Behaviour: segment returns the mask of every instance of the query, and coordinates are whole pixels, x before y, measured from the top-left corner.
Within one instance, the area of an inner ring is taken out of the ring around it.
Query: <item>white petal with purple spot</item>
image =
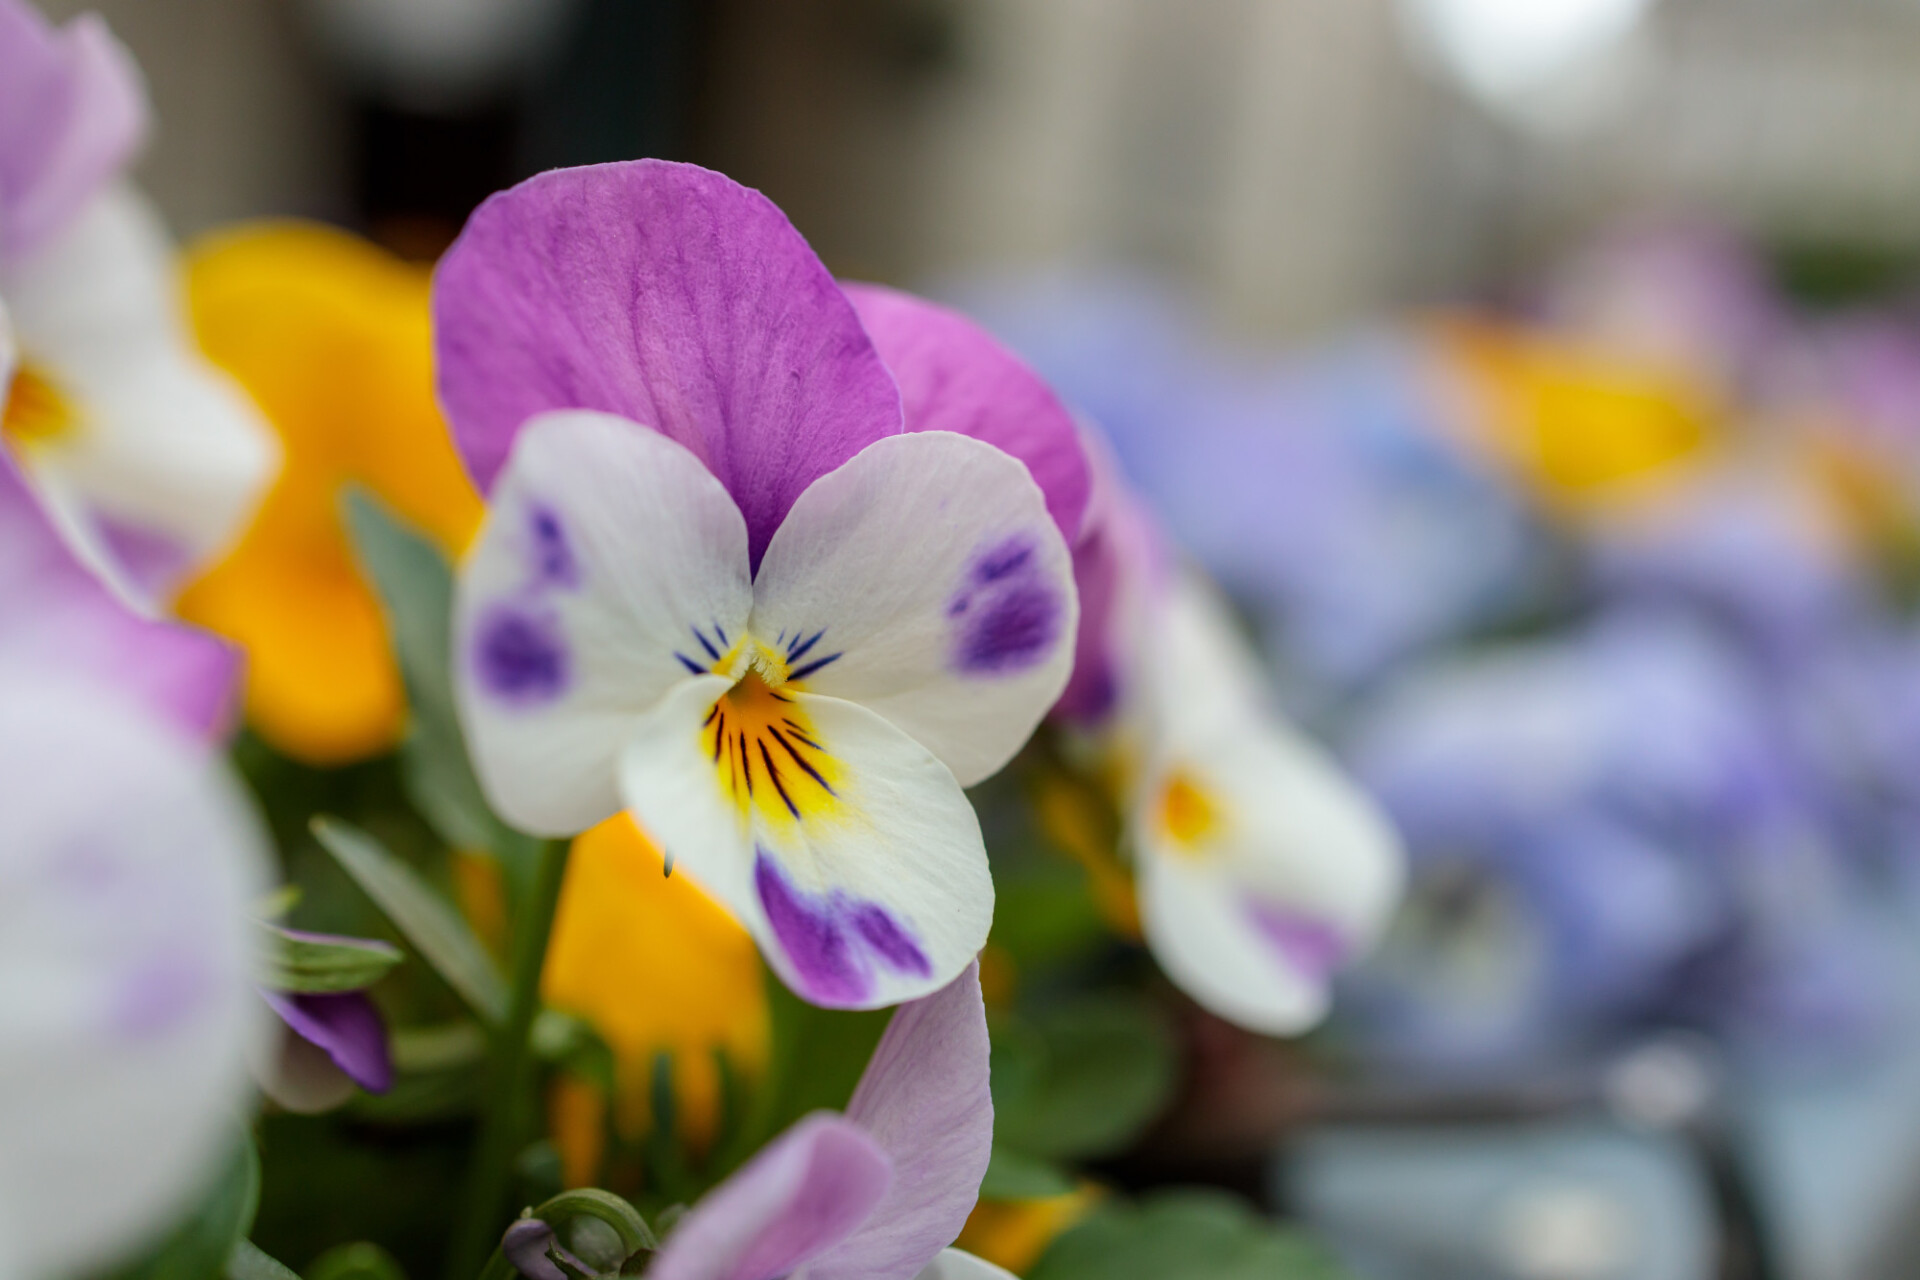
[[[790,678],[816,693],[857,702],[883,716],[944,761],[965,786],[994,774],[1026,740],[1068,680],[1078,616],[1070,556],[1037,486],[1022,463],[980,440],[935,430],[881,439],[804,490],[770,543],[755,582],[753,632],[782,653]]]
[[[743,632],[751,603],[744,520],[725,490],[687,449],[624,419],[584,410],[544,414],[522,429],[492,496],[487,520],[463,567],[457,598],[456,688],[475,763],[493,804],[514,825],[542,834],[572,835],[618,811],[617,764],[640,719],[675,687],[706,671]]]

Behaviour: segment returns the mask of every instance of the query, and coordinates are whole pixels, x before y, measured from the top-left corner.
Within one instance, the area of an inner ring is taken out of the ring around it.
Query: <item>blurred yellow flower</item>
[[[395,744],[404,722],[404,696],[377,601],[355,567],[339,511],[343,486],[360,483],[451,555],[461,551],[483,510],[455,452],[433,394],[428,272],[343,232],[310,224],[270,223],[228,230],[200,242],[187,257],[188,298],[197,335],[207,355],[249,391],[283,438],[285,468],[236,550],[182,595],[180,615],[235,640],[247,652],[247,715],[258,732],[276,747],[310,763],[333,764],[377,754]]]
[[[1571,511],[1601,505],[1680,471],[1716,442],[1719,409],[1708,387],[1679,370],[1630,359],[1608,350],[1476,320],[1453,319],[1435,326],[1436,349],[1458,399],[1467,438],[1513,469],[1550,505]]]
[[[1058,1236],[1078,1223],[1099,1200],[1103,1192],[1093,1183],[1084,1183],[1063,1195],[1025,1200],[979,1200],[954,1245],[1017,1274],[1023,1274],[1035,1263]]]
[[[763,966],[750,936],[725,910],[683,874],[667,875],[662,854],[623,813],[575,838],[561,893],[543,979],[545,1001],[591,1023],[616,1058],[615,1126],[624,1136],[639,1137],[651,1124],[649,1089],[653,1061],[662,1051],[673,1054],[673,1079],[681,1135],[696,1148],[710,1143],[717,1125],[721,1084],[714,1053],[724,1052],[735,1070],[752,1077],[764,1068],[769,1032]],[[590,1166],[592,1159],[574,1148],[593,1138],[587,1123],[565,1125],[555,1136],[569,1170]],[[561,1108],[577,1118],[586,1108],[575,1098]]]

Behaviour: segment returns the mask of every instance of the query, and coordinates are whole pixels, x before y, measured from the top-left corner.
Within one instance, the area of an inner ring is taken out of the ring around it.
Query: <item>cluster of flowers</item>
[[[897,1011],[843,1112],[804,1117],[700,1197],[661,1240],[622,1206],[595,1209],[626,1244],[605,1266],[659,1277],[958,1277],[996,1269],[950,1249],[973,1207],[993,1144],[987,1023],[977,963],[994,918],[994,875],[967,788],[1002,770],[1045,719],[1126,820],[1118,854],[1146,942],[1171,981],[1213,1011],[1261,1032],[1298,1032],[1323,1016],[1331,976],[1374,938],[1398,891],[1398,849],[1382,818],[1324,755],[1278,720],[1227,612],[1171,550],[1096,438],[1025,365],[961,316],[888,289],[837,283],[768,200],[707,170],[647,160],[543,174],[483,204],[431,277],[323,228],[273,225],[216,236],[189,260],[184,327],[168,243],[121,175],[146,126],[137,71],[96,20],[54,29],[19,0],[0,0],[0,586],[0,914],[0,1271],[64,1276],[122,1259],[184,1211],[249,1110],[248,1070],[282,1108],[319,1110],[392,1084],[399,1056],[367,991],[402,958],[388,943],[282,928],[298,890],[271,892],[274,833],[308,814],[252,810],[224,754],[242,687],[253,742],[318,767],[405,748],[423,815],[512,901],[512,982],[492,968],[480,891],[463,918],[398,857],[337,824],[319,837],[492,1032],[496,1092],[475,1159],[475,1214],[496,1262],[540,1278],[602,1270],[553,1220],[505,1213],[538,995],[579,1009],[644,1073],[663,1018],[724,1043],[740,1011],[702,1005],[727,983],[753,987],[754,948],[791,992],[815,1007]],[[341,503],[349,483],[372,492],[431,569],[458,557],[451,587],[378,601],[352,553]],[[277,1265],[242,1244],[228,1273],[271,1274]],[[644,895],[621,877],[636,865],[664,872]],[[675,1066],[689,1095],[704,1078],[694,1055]]]
[[[1338,1013],[1350,1042],[1397,1072],[1497,1080],[1590,1061],[1636,1035],[1673,1025],[1706,1032],[1761,1071],[1868,1049],[1886,1028],[1901,960],[1886,945],[1913,913],[1914,714],[1920,650],[1911,615],[1920,331],[1897,305],[1793,303],[1760,260],[1726,237],[1663,227],[1605,238],[1510,307],[1428,316],[1281,364],[1250,364],[1213,343],[1175,302],[1143,283],[975,289],[970,300],[1059,386],[1101,418],[1168,523],[1253,614],[1297,716],[1327,736],[1391,814],[1409,846],[1410,896],[1385,944],[1346,981]]]

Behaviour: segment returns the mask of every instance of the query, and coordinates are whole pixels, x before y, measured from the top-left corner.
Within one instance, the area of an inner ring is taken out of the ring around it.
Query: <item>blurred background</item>
[[[1118,455],[1175,536],[1235,594],[1294,715],[1340,750],[1409,839],[1415,888],[1399,925],[1310,1048],[1342,1069],[1303,1077],[1274,1047],[1196,1034],[1196,1089],[1126,1176],[1230,1179],[1327,1232],[1362,1276],[1412,1280],[1855,1280],[1913,1276],[1920,1182],[1920,714],[1920,331],[1912,288],[1920,241],[1920,4],[1912,0],[218,0],[214,0],[48,0],[53,16],[99,8],[145,67],[160,126],[138,174],[182,236],[263,214],[323,218],[430,261],[485,194],[549,166],[652,155],[701,162],[768,192],[838,273],[932,291],[980,315],[1112,434]]]

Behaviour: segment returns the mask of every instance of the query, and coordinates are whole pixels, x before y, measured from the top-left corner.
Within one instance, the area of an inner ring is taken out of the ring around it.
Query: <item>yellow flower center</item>
[[[1199,845],[1220,826],[1221,815],[1218,805],[1200,783],[1184,771],[1175,771],[1167,780],[1159,799],[1159,814],[1160,824],[1174,844],[1183,852],[1193,854],[1200,852]]]
[[[0,440],[17,447],[44,446],[71,434],[79,425],[79,414],[73,400],[65,394],[49,375],[32,363],[23,361],[13,375],[0,416]]]
[[[792,695],[784,661],[748,640],[716,663],[715,672],[728,675],[745,667],[733,686],[714,703],[703,726],[703,740],[720,782],[747,817],[757,811],[766,822],[778,828],[829,812],[838,804],[839,765],[823,747],[811,722]]]

